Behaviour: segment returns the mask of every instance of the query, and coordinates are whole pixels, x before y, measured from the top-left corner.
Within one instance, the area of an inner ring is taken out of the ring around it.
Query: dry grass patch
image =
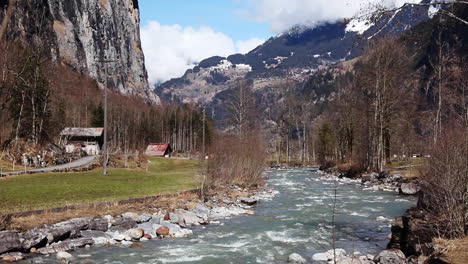
[[[441,239],[434,239],[435,252],[431,260],[440,260],[448,263],[457,264],[464,264],[468,263],[468,237],[463,238],[451,240]],[[430,260],[429,263],[433,263]]]

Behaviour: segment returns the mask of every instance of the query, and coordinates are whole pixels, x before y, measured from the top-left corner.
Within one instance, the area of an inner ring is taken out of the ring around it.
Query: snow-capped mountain
[[[247,79],[252,81],[254,89],[259,96],[268,98],[268,93],[275,93],[274,87],[285,80],[292,81],[299,85],[306,81],[317,71],[360,56],[370,40],[388,35],[398,36],[419,23],[430,19],[436,11],[436,7],[422,6],[408,6],[393,13],[382,16],[378,18],[364,17],[323,24],[314,28],[297,27],[270,39],[247,54],[236,54],[226,57],[212,57],[202,61],[194,68],[187,71],[182,77],[170,80],[156,87],[155,91],[163,99],[183,103],[190,103],[208,105],[212,108],[215,119],[222,119],[223,114],[219,110],[224,98],[234,83],[239,80]]]

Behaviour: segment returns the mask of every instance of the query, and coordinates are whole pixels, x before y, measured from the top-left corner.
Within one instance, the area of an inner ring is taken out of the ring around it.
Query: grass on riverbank
[[[425,165],[426,159],[424,158],[410,158],[410,159],[403,161],[392,161],[387,167],[388,171],[389,170],[393,173],[398,173],[400,174],[405,178],[411,179],[419,176],[421,168]]]
[[[199,186],[200,179],[199,175],[200,162],[196,160],[183,160],[159,158],[151,158],[148,164],[148,172],[144,169],[109,169],[109,175],[104,176],[101,169],[96,169],[88,172],[66,173],[47,173],[7,177],[0,180],[0,214],[59,207],[70,205],[115,201],[181,191],[192,189]]]

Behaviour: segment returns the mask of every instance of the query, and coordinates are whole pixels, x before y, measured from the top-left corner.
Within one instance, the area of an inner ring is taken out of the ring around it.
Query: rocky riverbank
[[[421,233],[425,231],[424,226],[417,225],[413,216],[417,210],[413,208],[407,211],[405,216],[396,218],[392,223],[392,229],[391,240],[387,249],[376,255],[367,255],[363,256],[358,252],[348,253],[342,249],[330,250],[326,252],[316,254],[312,257],[312,261],[327,263],[352,264],[395,264],[418,263],[413,254],[426,248],[431,240],[431,234],[426,234],[426,239],[419,241],[413,241],[412,238],[420,237]],[[377,191],[394,192],[403,195],[415,195],[419,193],[420,189],[416,182],[404,179],[398,174],[391,174],[387,172],[377,173],[365,173],[353,178],[348,178],[342,173],[333,170],[325,171],[318,170],[317,174],[322,175],[319,180],[326,181],[334,181],[337,185],[344,184],[352,184],[364,186],[364,190]],[[308,263],[303,257],[295,253],[289,257],[289,263]],[[382,216],[383,220],[386,217]]]
[[[392,174],[386,171],[379,173],[374,172],[361,174],[356,177],[351,178],[345,177],[346,173],[341,173],[333,170],[327,171],[318,170],[317,173],[322,175],[321,180],[332,181],[336,181],[340,183],[350,183],[361,184],[365,186],[365,190],[381,191],[392,192],[397,192],[404,195],[416,195],[420,191],[420,187],[418,185],[416,181],[410,180],[404,178],[399,174]]]
[[[205,203],[189,202],[182,208],[169,211],[161,209],[156,213],[152,214],[146,213],[138,214],[130,212],[115,216],[108,215],[101,218],[95,218],[87,217],[74,219],[21,232],[10,230],[0,232],[0,259],[7,261],[16,261],[26,258],[52,254],[57,254],[57,258],[66,262],[70,262],[73,256],[66,252],[79,248],[95,245],[110,246],[140,247],[142,242],[152,239],[170,239],[190,236],[192,232],[190,227],[194,226],[212,224],[223,224],[219,221],[238,215],[254,214],[253,207],[259,201],[272,199],[278,192],[265,188],[248,196],[240,196],[232,198],[225,194],[214,195]],[[244,192],[248,191],[236,187],[237,191]]]

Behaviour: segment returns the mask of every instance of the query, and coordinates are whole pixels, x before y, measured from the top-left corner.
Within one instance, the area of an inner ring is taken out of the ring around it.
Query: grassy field
[[[402,175],[403,177],[407,178],[411,178],[418,177],[420,173],[421,168],[423,167],[427,159],[423,158],[411,158],[405,161],[393,161],[386,167],[394,173],[398,173]]]
[[[142,169],[138,170],[132,169],[109,169],[109,175],[103,176],[101,168],[88,172],[70,173],[50,173],[15,176],[0,179],[0,213],[7,213],[59,207],[69,205],[122,200],[132,198],[150,196],[165,193],[176,192],[195,188],[199,186],[200,179],[198,175],[200,166],[199,160],[182,160],[159,158],[151,158],[148,170]]]

